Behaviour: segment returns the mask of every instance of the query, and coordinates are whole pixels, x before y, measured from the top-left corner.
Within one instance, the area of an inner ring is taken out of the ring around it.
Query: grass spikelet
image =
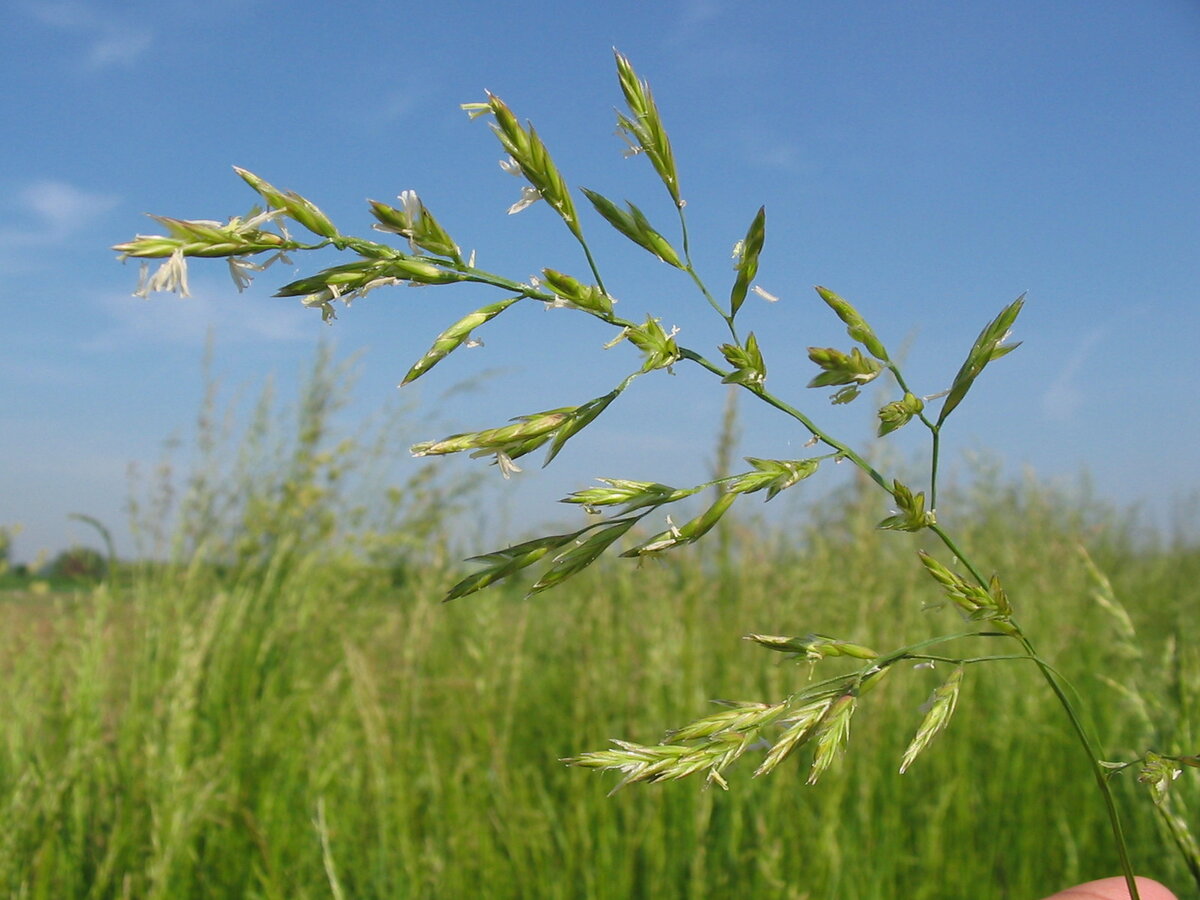
[[[926,705],[926,712],[913,739],[905,750],[899,772],[903,774],[938,733],[948,725],[957,704],[964,668],[960,665],[955,669],[947,680],[934,691]]]

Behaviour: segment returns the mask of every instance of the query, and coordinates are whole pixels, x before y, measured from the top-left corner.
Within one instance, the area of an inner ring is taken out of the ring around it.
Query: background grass
[[[619,737],[646,743],[705,712],[710,698],[779,700],[811,673],[739,638],[749,632],[800,634],[815,630],[885,649],[955,628],[954,611],[924,608],[940,596],[913,556],[919,539],[874,531],[882,497],[856,484],[760,531],[741,519],[723,537],[656,563],[607,562],[533,601],[506,587],[443,606],[439,596],[454,580],[447,497],[466,488],[422,477],[395,492],[382,516],[355,501],[349,471],[363,471],[386,443],[334,440],[337,371],[326,358],[292,418],[275,420],[268,400],[229,456],[209,430],[207,448],[154,537],[176,562],[119,566],[101,586],[37,595],[10,592],[0,606],[0,894],[13,897],[484,898],[1031,898],[1118,870],[1101,805],[1075,743],[1031,664],[1010,661],[969,668],[956,718],[904,777],[895,772],[925,700],[944,672],[898,671],[865,699],[854,719],[849,752],[816,787],[806,787],[804,758],[791,759],[765,779],[751,779],[753,760],[733,769],[729,793],[688,781],[608,792],[615,782],[557,761]],[[1200,740],[1200,653],[1197,648],[1200,548],[1137,536],[1121,514],[1032,482],[1011,486],[983,473],[946,508],[946,521],[987,566],[1002,572],[1024,629],[1077,688],[1110,755],[1196,751]],[[1137,868],[1191,897],[1187,872],[1160,831],[1144,788],[1123,775],[1119,794]],[[1077,551],[1085,545],[1131,614],[1136,641],[1093,599],[1097,586]],[[1199,779],[1187,772],[1173,791],[1200,810]]]

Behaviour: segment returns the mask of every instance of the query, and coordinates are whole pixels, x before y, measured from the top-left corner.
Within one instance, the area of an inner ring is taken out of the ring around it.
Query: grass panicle
[[[680,221],[679,251],[632,202],[623,209],[596,192],[583,192],[601,219],[629,241],[690,278],[692,286],[722,320],[730,340],[711,349],[688,346],[651,308],[628,319],[616,314],[566,180],[532,123],[523,123],[497,95],[466,107],[472,115],[486,115],[508,157],[500,166],[527,182],[510,214],[545,199],[575,237],[592,277],[589,284],[548,266],[527,283],[473,266],[412,191],[401,196],[402,209],[371,203],[377,229],[407,239],[409,251],[342,233],[310,200],[237,169],[268,206],[267,212],[227,223],[159,218],[169,236],[140,236],[115,248],[124,256],[167,259],[138,289],[187,291],[187,257],[227,258],[238,287],[259,255],[333,248],[359,258],[297,279],[279,290],[332,318],[334,305],[395,284],[473,285],[502,291],[504,297],[445,328],[403,379],[409,383],[464,343],[498,314],[525,299],[581,310],[613,330],[607,349],[627,342],[639,355],[615,390],[584,403],[516,416],[507,424],[412,445],[415,457],[467,453],[492,459],[506,477],[521,470],[513,461],[548,444],[547,462],[598,418],[634,380],[686,365],[747,393],[807,432],[819,454],[799,461],[747,457],[753,472],[721,472],[708,484],[679,489],[615,477],[565,499],[590,511],[625,506],[623,514],[475,557],[482,568],[453,585],[447,600],[511,582],[536,563],[546,566],[527,594],[573,584],[648,594],[653,580],[646,567],[615,569],[609,559],[655,557],[675,571],[688,548],[732,522],[735,502],[764,489],[766,501],[812,478],[825,458],[845,462],[893,511],[881,520],[876,508],[861,538],[873,556],[862,570],[832,557],[833,594],[861,593],[894,544],[902,547],[907,565],[932,577],[957,618],[929,615],[900,628],[898,601],[877,608],[836,631],[827,602],[805,625],[845,635],[845,639],[771,637],[762,622],[741,630],[772,650],[788,649],[821,674],[820,682],[793,677],[790,687],[676,728],[656,744],[614,738],[609,749],[564,756],[572,765],[621,773],[620,785],[669,781],[700,774],[724,788],[734,763],[763,746],[768,753],[755,772],[780,777],[780,761],[797,750],[810,753],[807,784],[833,781],[846,765],[852,723],[858,748],[896,681],[922,682],[908,664],[950,666],[901,757],[901,772],[934,755],[930,742],[952,721],[967,664],[977,685],[984,670],[1025,671],[1056,710],[1080,772],[1089,773],[1110,832],[1112,854],[1133,900],[1139,897],[1117,775],[1131,769],[1148,785],[1166,831],[1200,884],[1200,865],[1173,800],[1180,774],[1193,768],[1196,746],[1174,747],[1176,729],[1164,727],[1129,759],[1108,760],[1109,737],[1098,730],[1038,618],[1042,606],[1062,604],[1062,595],[1032,592],[1021,583],[1030,561],[1003,555],[1011,539],[979,528],[1002,500],[995,496],[955,497],[939,487],[942,429],[986,368],[1020,346],[1008,341],[1025,303],[1022,294],[984,326],[954,376],[925,394],[916,392],[862,312],[834,291],[818,286],[817,297],[845,326],[852,348],[809,347],[808,357],[818,370],[807,386],[834,389],[833,405],[850,404],[874,381],[901,395],[877,410],[881,439],[915,421],[930,434],[923,476],[900,470],[888,456],[853,447],[767,382],[766,357],[753,331],[741,337],[734,322],[750,294],[774,298],[754,284],[766,244],[766,210],[761,207],[734,249],[735,275],[727,306],[718,302],[692,262],[676,159],[653,93],[625,56],[616,53],[617,79],[626,104],[617,124],[633,153],[646,156],[670,195]],[[153,816],[154,843],[173,850],[155,863],[172,870],[201,822],[228,815],[230,785],[209,758],[192,759],[208,655],[217,646],[224,616],[250,616],[260,591],[273,598],[291,572],[315,564],[312,540],[335,556],[342,521],[328,501],[346,453],[321,449],[323,414],[333,396],[315,388],[277,496],[243,507],[250,526],[232,546],[212,543],[207,525],[189,542],[196,578],[219,561],[260,580],[217,590],[214,605],[182,637],[168,693],[179,705],[167,708],[169,776],[192,775],[192,805]],[[386,846],[402,826],[387,798],[404,788],[392,775],[397,745],[379,712],[382,693],[367,656],[351,641],[343,643],[344,673],[364,748],[363,790],[368,803],[382,808],[378,838]],[[345,861],[335,867],[336,809],[322,790],[317,816],[323,872],[332,890],[353,894]],[[639,528],[643,517],[711,486],[716,494],[706,507],[655,533]],[[719,590],[742,589],[727,536],[721,537]],[[516,716],[511,705],[500,712],[494,758],[506,763]],[[458,780],[454,754],[428,759],[437,792],[451,789],[437,779],[447,766]],[[1101,600],[1081,628],[1120,609],[1101,583]],[[308,246],[291,239],[282,222],[290,219],[323,240]],[[987,773],[1022,788],[1031,776],[995,765]],[[1162,698],[1130,689],[1148,722]],[[788,634],[797,609],[784,607],[768,631]],[[699,687],[706,683],[682,666],[659,673]],[[1119,644],[1133,657],[1131,633],[1118,615]],[[886,592],[923,610],[930,606],[892,585]],[[963,781],[952,779],[937,785],[942,798]],[[882,620],[888,634],[861,633]],[[978,820],[962,831],[978,833],[985,824]],[[770,573],[746,568],[766,583]],[[996,834],[995,813],[983,817]],[[941,400],[935,419],[926,405]],[[513,663],[514,682],[526,667]],[[318,566],[305,576],[316,585]]]

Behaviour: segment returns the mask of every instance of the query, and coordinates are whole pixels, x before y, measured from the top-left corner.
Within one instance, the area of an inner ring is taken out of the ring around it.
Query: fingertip
[[[1130,896],[1124,877],[1114,877],[1094,881],[1064,890],[1049,897],[1045,900],[1129,900]],[[1170,890],[1158,882],[1147,878],[1137,877],[1136,882],[1141,900],[1179,900]]]

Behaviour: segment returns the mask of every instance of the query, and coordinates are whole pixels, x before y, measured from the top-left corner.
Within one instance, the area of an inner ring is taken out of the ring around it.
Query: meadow
[[[845,756],[812,788],[801,754],[761,779],[748,759],[731,771],[728,792],[693,780],[612,790],[616,779],[565,766],[560,760],[620,737],[647,742],[703,713],[713,698],[775,700],[839,664],[785,661],[739,637],[752,632],[833,634],[875,647],[945,632],[950,609],[914,557],[920,536],[879,534],[879,494],[855,482],[766,524],[731,518],[708,541],[663,561],[604,560],[564,586],[528,600],[508,585],[444,605],[439,598],[464,570],[457,556],[494,548],[456,541],[452,498],[473,489],[425,475],[373,496],[389,501],[381,514],[349,489],[391,445],[339,437],[332,427],[338,375],[322,362],[295,415],[280,426],[267,396],[231,454],[219,449],[208,410],[198,458],[174,498],[165,488],[133,511],[158,561],[116,565],[103,583],[47,593],[5,592],[0,605],[0,895],[24,898],[790,898],[1036,898],[1084,879],[1118,873],[1107,821],[1085,761],[1033,666],[1022,660],[972,668],[956,719],[904,776],[896,769],[939,672],[909,671],[865,697]],[[1027,630],[1077,690],[1111,759],[1157,747],[1185,753],[1200,745],[1200,546],[1137,531],[1130,516],[1074,492],[977,472],[945,507],[971,510],[957,531],[1005,580]],[[1188,873],[1157,821],[1145,788],[1125,773],[1117,790],[1136,868],[1190,897]],[[1198,780],[1189,772],[1173,786],[1178,800],[1200,810]]]

